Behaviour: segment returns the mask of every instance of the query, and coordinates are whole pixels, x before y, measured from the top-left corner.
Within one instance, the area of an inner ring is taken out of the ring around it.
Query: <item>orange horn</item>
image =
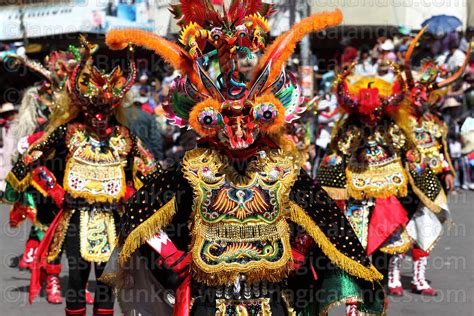
[[[406,53],[404,63],[404,69],[408,86],[409,88],[413,87],[415,83],[411,72],[411,66],[410,68],[411,61],[411,57],[413,52],[421,37],[428,27],[428,25],[425,26],[425,27],[421,29],[417,35],[411,42]]]
[[[465,69],[469,62],[470,58],[471,51],[471,47],[469,43],[469,45],[466,53],[466,57],[463,64],[462,65],[456,72],[456,73],[439,83],[435,83],[433,86],[433,90],[434,90],[442,88],[451,84],[455,81],[464,73]]]

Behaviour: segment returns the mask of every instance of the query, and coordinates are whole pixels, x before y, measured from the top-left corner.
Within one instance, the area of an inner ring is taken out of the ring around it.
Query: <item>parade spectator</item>
[[[461,133],[461,137],[462,147],[461,151],[463,159],[462,162],[465,176],[465,182],[460,185],[464,189],[469,189],[474,190],[474,117],[471,110],[471,116],[467,117],[462,126],[460,131]]]
[[[453,166],[456,173],[455,182],[455,188],[458,189],[465,186],[465,174],[462,166],[462,162],[461,143],[459,138],[449,138],[448,142],[450,155]]]
[[[138,136],[145,145],[147,149],[152,152],[156,160],[162,161],[164,157],[163,152],[163,140],[158,128],[157,122],[155,116],[142,109],[143,104],[135,100],[132,105],[126,108],[125,112],[128,119],[128,126],[132,132]]]
[[[341,56],[341,60],[340,58],[342,68],[350,64],[355,60],[357,59],[359,54],[357,49],[355,47],[351,46],[351,41],[349,37],[346,37],[341,40],[341,44],[343,47],[342,55]]]
[[[373,59],[371,55],[370,54],[370,50],[368,46],[365,46],[361,48],[358,63],[355,68],[354,73],[355,75],[360,76],[368,76],[375,75],[377,71],[377,68]]]
[[[8,173],[12,167],[12,162],[13,154],[16,148],[16,139],[13,132],[12,125],[13,122],[17,113],[16,109],[12,103],[7,102],[0,106],[0,192],[4,191],[6,185],[5,180]]]
[[[397,57],[394,51],[395,49],[395,47],[393,41],[390,39],[386,39],[382,45],[380,45],[381,53],[380,59],[381,61],[388,60],[394,62],[398,61],[397,60]]]
[[[459,67],[461,67],[465,59],[465,53],[459,49],[459,42],[457,41],[452,41],[451,43],[450,41],[448,48],[449,48],[447,52],[437,58],[437,62],[440,64],[444,64],[446,66],[447,70],[451,72],[455,72]]]
[[[377,75],[379,78],[391,83],[394,81],[395,77],[394,73],[390,70],[390,66],[389,65],[386,61],[382,60],[378,65],[377,70]]]

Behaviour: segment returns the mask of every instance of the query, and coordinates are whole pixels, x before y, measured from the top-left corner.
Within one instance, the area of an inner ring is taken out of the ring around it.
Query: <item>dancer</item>
[[[415,145],[407,135],[392,118],[406,98],[405,82],[397,65],[389,63],[398,80],[391,84],[379,78],[367,77],[350,84],[347,80],[355,64],[353,64],[337,77],[336,86],[339,104],[346,113],[337,124],[329,151],[323,159],[318,172],[318,180],[331,197],[339,201],[347,218],[351,223],[368,255],[372,255],[373,264],[385,275],[390,290],[394,288],[394,282],[399,280],[399,271],[391,269],[389,274],[388,267],[394,265],[390,255],[406,253],[410,245],[410,239],[406,231],[406,226],[411,216],[417,208],[420,199],[431,206],[439,208],[445,204],[446,198],[439,181],[429,168],[423,167]],[[347,310],[356,313],[356,307],[349,305]]]
[[[70,45],[69,51],[53,51],[45,60],[44,65],[22,56],[8,55],[8,59],[20,66],[21,65],[41,76],[42,81],[27,89],[22,99],[18,118],[12,126],[14,134],[18,142],[17,150],[14,155],[15,162],[18,158],[18,154],[23,154],[29,146],[44,135],[51,111],[55,111],[54,94],[62,89],[66,81],[80,57],[78,49]],[[25,219],[30,219],[33,224],[21,258],[18,265],[20,269],[31,269],[36,250],[45,232],[58,210],[57,206],[49,199],[40,197],[41,195],[34,187],[30,187],[21,194],[17,194],[8,186],[6,197],[6,201],[13,204],[10,213],[10,226],[15,228],[20,226]],[[60,256],[55,260],[47,264],[46,269],[47,276],[45,282],[47,301],[52,304],[58,304],[62,303],[59,275],[61,270]],[[88,290],[86,294],[88,304],[92,303],[93,299]]]
[[[412,54],[426,28],[425,26],[411,43],[405,57],[405,71],[409,92],[409,102],[405,102],[396,116],[396,122],[405,132],[415,145],[424,165],[428,166],[437,177],[447,193],[454,189],[454,171],[448,151],[447,140],[447,126],[435,112],[435,107],[440,98],[438,90],[451,84],[462,75],[470,57],[470,47],[468,50],[464,64],[451,76],[444,80],[439,80],[444,71],[432,60],[426,60],[422,61],[419,79],[415,81],[411,72],[410,62]],[[441,200],[437,208],[429,208],[430,203],[426,203],[422,200],[420,206],[407,226],[407,231],[414,243],[412,251],[413,263],[413,277],[411,283],[412,292],[424,295],[435,296],[437,292],[426,279],[425,274],[429,254],[439,239],[443,230],[443,224],[450,217],[447,205]],[[390,267],[390,275],[394,276],[389,292],[395,295],[402,295],[403,291],[400,279],[400,263],[403,256],[398,255],[393,257]]]
[[[56,260],[64,247],[68,259],[69,269],[69,276],[66,300],[66,315],[86,315],[85,289],[91,267],[94,266],[96,277],[100,277],[104,267],[115,245],[116,223],[123,212],[122,202],[142,185],[145,176],[155,170],[153,157],[143,147],[140,141],[123,126],[123,119],[120,115],[121,102],[135,80],[136,71],[131,48],[130,49],[128,76],[124,77],[120,68],[115,68],[109,75],[92,66],[91,53],[93,46],[83,38],[80,38],[84,51],[63,92],[57,95],[55,99],[61,109],[58,116],[53,115],[46,134],[33,144],[17,162],[7,180],[15,190],[21,192],[31,185],[54,201],[60,209],[47,231],[39,246],[33,266],[32,279],[30,287],[30,303],[39,291],[39,278],[47,263]],[[113,315],[113,299],[111,288],[98,281],[94,303],[94,315]],[[59,184],[63,184],[64,190]]]
[[[381,276],[370,263],[347,221],[327,194],[304,172],[300,172],[301,158],[293,144],[284,137],[284,125],[294,120],[305,110],[300,95],[300,88],[291,74],[285,72],[283,65],[293,52],[296,43],[309,33],[339,24],[342,18],[340,11],[318,14],[303,20],[267,47],[268,18],[273,11],[272,6],[260,1],[232,1],[222,17],[207,0],[196,1],[183,1],[171,7],[182,27],[179,46],[155,35],[137,30],[117,30],[109,32],[106,42],[111,48],[122,49],[130,42],[155,51],[183,73],[174,83],[167,115],[174,123],[194,129],[200,136],[198,148],[187,152],[180,164],[169,170],[155,173],[149,180],[130,200],[122,220],[118,245],[109,261],[103,278],[117,286],[122,310],[125,314],[162,315],[306,315],[324,314],[335,304],[350,301],[357,303],[360,309],[373,314],[384,314],[384,294],[378,282]],[[239,72],[236,54],[261,55],[253,77],[247,81]],[[221,70],[214,81],[205,71],[203,65],[215,56]],[[162,293],[161,300],[147,299],[138,293]],[[176,287],[176,295],[169,292]]]

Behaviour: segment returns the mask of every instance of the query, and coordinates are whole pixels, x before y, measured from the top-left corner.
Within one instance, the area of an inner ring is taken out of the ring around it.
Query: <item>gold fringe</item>
[[[255,283],[263,281],[267,281],[273,283],[278,283],[285,279],[289,275],[291,270],[290,265],[290,261],[285,262],[284,265],[278,268],[271,268],[269,269],[265,268],[269,262],[261,262],[259,267],[253,265],[245,272],[235,265],[232,265],[235,271],[230,270],[228,271],[224,271],[216,269],[216,272],[206,272],[194,265],[195,261],[194,255],[191,265],[192,275],[195,280],[201,283],[203,283],[209,286],[218,286],[232,283],[240,273],[244,273],[249,283]]]
[[[339,267],[351,275],[370,281],[381,280],[383,279],[383,275],[372,265],[368,268],[364,266],[360,263],[342,254],[321,230],[305,212],[302,208],[293,202],[289,202],[291,207],[290,214],[291,220],[305,229],[319,246],[321,249],[330,260]]]
[[[86,199],[89,203],[96,202],[109,203],[113,203],[118,201],[125,196],[126,192],[126,180],[125,182],[126,177],[125,173],[124,168],[120,168],[122,182],[121,180],[121,187],[120,191],[116,196],[112,196],[107,194],[99,193],[93,193],[82,191],[77,191],[73,189],[69,186],[67,176],[70,172],[70,170],[73,166],[78,164],[74,158],[70,158],[66,164],[66,168],[64,174],[66,175],[63,181],[63,186],[65,191],[69,193],[73,198],[82,198]]]
[[[354,172],[350,168],[346,168],[347,188],[348,195],[356,199],[361,200],[368,198],[379,198],[384,199],[393,196],[399,196],[403,197],[407,195],[408,191],[407,184],[408,184],[407,175],[399,160],[397,160],[384,166],[377,167],[376,170],[369,169],[364,171],[364,178],[370,178],[376,175],[385,175],[391,173],[398,172],[402,173],[403,178],[403,182],[398,185],[394,184],[390,184],[381,188],[369,186],[363,189],[357,188],[353,185],[352,181]],[[362,173],[356,173],[361,176],[362,176]]]
[[[404,241],[403,245],[397,246],[393,246],[389,245],[380,247],[379,251],[389,254],[402,254],[406,253],[409,249],[411,245],[411,241],[409,236],[406,230],[404,229],[402,230],[401,237]]]
[[[116,282],[118,281],[119,275],[118,277],[119,272],[110,273],[106,273],[104,272],[98,280],[99,281],[104,283],[114,288],[120,288]]]
[[[278,237],[274,236],[268,236],[267,239],[279,239],[283,245],[283,253],[281,258],[274,262],[264,261],[253,261],[244,265],[236,263],[222,263],[212,266],[203,262],[201,255],[201,251],[203,244],[207,239],[205,237],[205,225],[201,224],[198,219],[193,228],[193,246],[191,250],[193,277],[197,280],[210,286],[215,286],[227,284],[234,282],[237,276],[242,273],[246,275],[247,282],[252,283],[259,282],[265,280],[275,283],[280,282],[289,275],[291,268],[292,255],[289,237],[289,226],[285,220],[280,220],[275,229]],[[236,241],[245,242],[249,240],[236,237]],[[264,235],[261,240],[265,239]]]
[[[412,189],[417,196],[425,206],[435,213],[437,213],[441,212],[441,208],[438,204],[442,204],[444,199],[445,205],[446,203],[446,197],[443,190],[440,190],[440,192],[436,198],[435,197],[435,201],[433,201],[426,196],[415,184],[414,180],[409,171],[408,163],[405,168],[406,168],[406,172],[408,176],[409,182],[411,185]]]
[[[112,197],[108,195],[102,194],[94,194],[87,192],[83,192],[71,191],[65,181],[65,188],[68,193],[75,199],[79,198],[83,198],[90,203],[95,203],[99,202],[104,203],[113,203],[119,201],[125,194],[126,193],[122,190],[116,197]],[[123,183],[122,187],[126,187],[125,183]]]
[[[245,305],[246,300],[220,299],[216,299],[216,312],[215,316],[224,316],[229,315],[232,313],[226,310],[228,305],[236,307],[242,304]],[[257,298],[248,300],[253,302],[258,301],[261,307],[261,311],[257,314],[260,316],[272,316],[271,308],[270,303],[270,298]],[[237,311],[237,315],[240,316],[249,315],[247,311],[241,312]],[[290,316],[296,315],[296,313],[288,315]],[[252,305],[258,304],[257,302]]]
[[[332,199],[337,200],[345,200],[349,199],[349,195],[346,188],[338,188],[326,186],[322,186],[322,187],[328,194]]]
[[[48,262],[52,262],[57,258],[60,253],[63,244],[66,237],[70,221],[71,218],[75,211],[76,210],[66,209],[62,212],[61,218],[53,237],[52,243],[50,247],[47,259]]]
[[[45,197],[49,196],[48,195],[48,193],[35,181],[31,181],[30,184],[39,192]]]
[[[31,175],[30,171],[21,181],[12,173],[14,172],[9,172],[5,180],[13,187],[13,189],[19,192],[24,192],[30,184],[31,182]]]
[[[119,261],[120,265],[124,265],[130,256],[143,244],[154,236],[162,228],[170,223],[176,212],[176,200],[174,196],[171,200],[164,205],[145,221],[132,231],[128,236],[125,241],[121,252]]]

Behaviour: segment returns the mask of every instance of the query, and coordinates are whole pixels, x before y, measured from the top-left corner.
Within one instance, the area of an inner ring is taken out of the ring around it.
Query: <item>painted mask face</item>
[[[109,136],[112,132],[112,128],[113,108],[105,104],[97,104],[97,106],[89,107],[83,109],[84,116],[86,125],[100,138]]]
[[[411,91],[410,94],[410,98],[413,105],[418,109],[422,109],[426,103],[427,103],[429,98],[428,97],[429,93],[426,86],[425,86],[421,84],[417,84]]]
[[[229,148],[235,150],[241,150],[250,147],[258,138],[261,134],[271,134],[276,132],[282,127],[285,115],[285,109],[283,105],[277,98],[269,94],[255,98],[253,101],[247,100],[231,101],[227,101],[220,103],[212,99],[206,100],[196,105],[190,115],[190,125],[203,137],[208,137],[215,138]]]
[[[120,67],[116,67],[108,74],[92,65],[90,58],[90,53],[93,46],[82,37],[82,44],[85,50],[78,65],[76,67],[70,79],[70,88],[74,101],[80,104],[87,125],[100,137],[109,135],[112,131],[111,126],[114,111],[120,104],[123,98],[135,81],[136,77],[136,68],[133,59],[133,51],[130,47],[129,54],[129,75],[125,77]]]
[[[164,114],[171,124],[183,127],[191,127],[203,138],[210,138],[224,147],[236,150],[243,150],[250,147],[267,134],[275,133],[284,127],[285,123],[290,123],[299,118],[309,105],[304,102],[299,85],[293,77],[285,72],[284,65],[294,52],[296,45],[306,34],[339,24],[343,19],[340,11],[322,13],[302,20],[289,31],[282,34],[270,45],[265,41],[269,37],[270,25],[266,22],[274,11],[273,5],[260,1],[231,1],[230,7],[217,10],[210,4],[202,7],[195,1],[182,1],[172,6],[171,10],[181,28],[178,43],[172,43],[156,35],[148,36],[146,32],[134,30],[113,30],[108,33],[106,41],[108,46],[114,49],[122,49],[131,42],[155,51],[175,68],[180,70],[181,75],[174,80],[170,88],[169,97],[163,105]]]

